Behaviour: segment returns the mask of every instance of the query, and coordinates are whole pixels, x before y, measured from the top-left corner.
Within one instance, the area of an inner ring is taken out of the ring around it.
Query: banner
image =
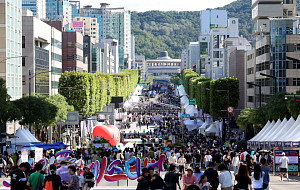
[[[300,142],[292,142],[292,147],[295,148],[300,148]]]
[[[27,162],[28,162],[28,149],[22,149],[21,152],[21,159],[22,163]]]
[[[43,157],[43,148],[35,148],[35,160],[38,161],[42,159]]]
[[[288,171],[294,172],[298,172],[299,170],[299,150],[275,150],[275,155],[274,153],[275,159],[275,171],[278,172],[280,171],[279,167],[280,161],[281,156],[282,158],[282,152],[284,152],[286,157],[288,157],[289,160]]]

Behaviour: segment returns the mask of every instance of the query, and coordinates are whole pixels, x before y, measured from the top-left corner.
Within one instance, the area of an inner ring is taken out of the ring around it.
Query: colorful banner
[[[78,32],[83,33],[84,31],[84,25],[83,21],[73,21],[73,30],[77,31]]]
[[[292,142],[284,142],[283,145],[285,147],[292,147]]]
[[[278,172],[280,171],[279,167],[280,161],[281,156],[282,158],[282,152],[284,152],[286,156],[287,157],[289,158],[289,162],[288,171],[292,171],[297,172],[299,171],[299,150],[275,150],[275,155],[274,153],[275,159],[275,171]]]
[[[292,142],[292,147],[295,148],[300,148],[300,142]]]
[[[282,147],[283,146],[282,142],[276,142],[276,146],[278,147]]]

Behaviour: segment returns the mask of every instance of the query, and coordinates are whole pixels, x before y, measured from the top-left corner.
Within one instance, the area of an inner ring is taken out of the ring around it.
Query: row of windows
[[[62,55],[57,54],[52,52],[51,55],[51,59],[59,62],[62,62]]]
[[[57,40],[53,38],[51,38],[51,40],[52,46],[53,46],[57,47],[61,49],[62,47],[62,42]]]
[[[256,67],[256,71],[258,71],[269,70],[270,68],[270,63],[268,62],[262,62],[264,63],[257,64]]]
[[[271,46],[268,45],[264,46],[258,49],[256,49],[256,57],[262,55],[266,53],[270,53],[270,47]]]
[[[179,66],[182,64],[178,63],[149,63],[146,65],[151,66]]]

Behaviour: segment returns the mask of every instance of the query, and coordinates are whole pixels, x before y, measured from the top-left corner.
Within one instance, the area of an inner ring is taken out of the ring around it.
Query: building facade
[[[99,43],[99,25],[97,21],[97,18],[85,17],[75,17],[73,20],[73,24],[72,29],[79,32],[83,33],[83,35],[87,35],[92,37],[92,42],[95,43]],[[83,23],[83,29],[81,25],[79,24]],[[79,27],[77,26],[80,25]]]
[[[88,72],[88,65],[84,63],[83,56],[83,36],[81,33],[74,31],[66,31],[62,33],[62,72],[69,71],[73,71]]]
[[[46,19],[50,20],[57,21],[57,20],[62,21],[64,31],[70,29],[72,24],[72,7],[69,1],[70,0],[46,0]]]
[[[146,60],[147,70],[147,76],[149,75],[153,75],[155,80],[170,80],[172,75],[172,74],[176,74],[181,72],[181,59],[173,59],[168,56],[168,52],[167,51],[163,51],[157,59],[150,60]]]
[[[141,80],[145,80],[146,78],[147,69],[145,57],[144,55],[136,55],[135,58],[135,69],[136,69],[140,70],[141,74],[140,75]]]
[[[104,50],[104,55],[108,56],[112,56],[114,58],[112,59],[106,59],[114,62],[111,62],[107,65],[111,65],[109,70],[111,74],[112,73],[118,73],[120,71],[119,68],[119,54],[118,41],[115,39],[109,38],[111,39],[103,39],[101,43],[101,48],[104,48],[105,44],[108,44],[108,49]]]
[[[7,91],[10,96],[12,100],[18,99],[22,97],[22,65],[21,67],[22,59],[22,5],[21,1],[3,0],[5,1],[0,1],[0,77],[6,80],[6,85]]]
[[[33,15],[40,19],[45,19],[46,17],[46,0],[22,0],[22,9],[24,10],[28,10],[32,11]]]
[[[49,97],[51,94],[51,78],[50,74],[51,68],[51,27],[42,21],[33,16],[28,16],[24,14],[22,17],[22,51],[24,55],[28,55],[22,63],[23,81],[22,80],[23,88],[23,96],[24,96],[30,92],[33,93],[44,95]]]
[[[103,39],[109,38],[113,38],[118,40],[119,44],[118,48],[119,56],[119,69],[121,70],[129,68],[132,61],[131,54],[131,18],[130,11],[125,8],[110,8],[109,5],[110,4],[102,3],[100,8],[92,8],[92,6],[86,6],[80,9],[80,16],[85,17],[97,18],[97,21],[99,25],[99,40],[101,43]]]
[[[188,67],[189,69],[193,69],[197,67],[195,66],[198,66],[200,62],[200,49],[199,42],[190,42],[189,46],[188,47],[188,52],[189,50],[188,55],[189,56],[188,59],[189,59],[188,63]]]
[[[186,69],[190,68],[188,67],[189,65],[189,51],[188,49],[184,49],[183,51],[182,49],[181,58],[181,70]]]

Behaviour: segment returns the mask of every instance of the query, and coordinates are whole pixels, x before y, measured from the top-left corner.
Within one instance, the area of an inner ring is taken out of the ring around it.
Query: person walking
[[[150,167],[148,168],[151,180],[150,181],[150,189],[153,190],[163,190],[164,188],[164,180],[157,174],[155,174],[154,169],[153,167]]]
[[[137,189],[135,190],[149,190],[150,188],[150,179],[149,170],[147,168],[143,168],[142,171],[142,176],[137,180],[138,182]]]
[[[193,169],[190,167],[186,169],[187,173],[188,174],[184,174],[182,177],[183,185],[183,190],[187,190],[188,187],[195,184],[198,186],[199,186],[198,180],[196,176],[194,175],[193,174]]]
[[[24,172],[28,169],[27,168],[25,163],[21,163],[17,169],[13,170],[10,172],[11,180],[11,190],[25,190],[26,188],[26,184],[27,180],[26,175]]]
[[[169,164],[172,164],[177,165],[177,159],[175,155],[175,152],[172,152],[171,157],[169,157]]]
[[[263,180],[263,189],[268,190],[269,190],[269,182],[270,180],[269,173],[271,169],[268,165],[267,162],[268,161],[264,158],[263,157],[260,161],[261,166],[261,170],[265,173]]]
[[[70,175],[68,171],[68,169],[67,162],[64,160],[63,159],[60,163],[60,167],[61,166],[58,170],[57,168],[57,176],[58,174],[61,178],[61,183],[62,181],[63,187],[62,185],[62,190],[66,190],[67,188],[67,186],[64,186],[64,184],[68,183],[70,179]]]
[[[232,190],[232,185],[233,187],[232,180],[232,176],[231,172],[227,170],[227,168],[224,164],[220,164],[218,168],[219,171],[221,172],[219,176],[219,181],[221,185],[221,190]]]
[[[79,190],[79,179],[76,175],[75,172],[76,174],[76,170],[75,166],[71,165],[69,167],[68,165],[68,170],[70,177],[69,182],[64,184],[66,185],[64,186],[66,186],[68,190]]]
[[[165,183],[165,190],[176,190],[176,184],[178,185],[179,189],[180,190],[181,190],[181,187],[180,187],[178,174],[175,173],[176,166],[173,164],[171,164],[169,168],[169,172],[167,172],[164,179]]]
[[[215,169],[214,171],[214,162],[209,162],[207,169],[204,173],[205,176],[207,176],[208,181],[212,187],[212,190],[217,190],[219,183],[219,178],[218,173]]]
[[[45,184],[44,188],[47,190],[48,185],[53,187],[53,190],[60,190],[62,186],[61,180],[60,176],[56,175],[56,166],[53,164],[51,164],[49,170],[50,168],[50,175],[46,176],[44,182],[45,180]]]
[[[262,171],[260,165],[256,164],[254,167],[254,172],[251,173],[252,183],[253,181],[253,186],[254,190],[263,190],[263,181],[265,173]]]
[[[289,161],[288,157],[286,157],[284,152],[283,151],[282,156],[280,159],[280,166],[279,164],[280,172],[280,178],[282,182],[283,174],[284,173],[285,173],[288,181],[289,181],[288,174],[288,167]]]
[[[250,178],[247,166],[244,164],[240,164],[237,174],[235,177],[235,179],[237,182],[236,186],[235,184],[235,189],[248,190],[250,186],[250,190],[253,190],[252,185],[251,178]]]
[[[182,153],[181,152],[180,157],[177,162],[178,164],[179,169],[179,173],[183,174],[184,172],[186,161],[185,157],[184,159],[184,154]]]
[[[212,156],[211,156],[209,151],[207,151],[205,156],[204,157],[204,161],[206,169],[207,168],[209,164],[209,162],[212,162]]]
[[[94,188],[94,174],[91,172],[89,167],[85,167],[84,169],[85,171],[83,177],[84,175],[84,190],[90,190],[93,186]]]
[[[201,171],[200,170],[199,166],[196,166],[193,174],[194,175],[196,176],[199,183],[201,182],[201,177],[204,173]]]
[[[239,157],[237,153],[234,153],[234,156],[232,160],[232,167],[234,171],[234,176],[236,176],[240,162]]]
[[[35,172],[30,175],[28,180],[27,185],[28,186],[32,188],[32,190],[41,190],[43,188],[44,184],[44,177],[41,173],[43,166],[41,163],[37,163],[34,168],[37,171]]]
[[[81,174],[82,169],[80,168],[76,168],[76,174],[79,180],[79,188],[80,190],[84,190],[84,176],[82,175]]]

